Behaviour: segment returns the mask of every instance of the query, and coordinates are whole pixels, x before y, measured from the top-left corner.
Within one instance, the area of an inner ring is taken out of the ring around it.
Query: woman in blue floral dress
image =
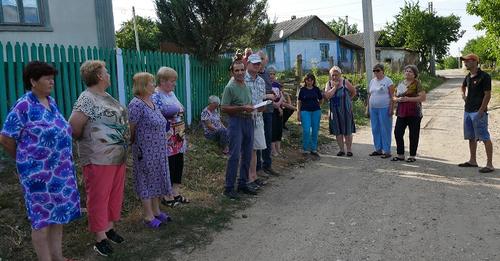
[[[27,213],[32,227],[32,242],[39,260],[65,260],[62,254],[62,240],[63,224],[67,224],[80,216],[80,198],[77,185],[72,155],[72,131],[68,123],[59,111],[54,100],[50,95],[54,85],[54,76],[58,72],[47,63],[35,61],[28,64],[25,69],[23,79],[26,88],[28,92],[19,98],[9,113],[0,133],[0,143],[11,156],[16,159],[17,170],[23,190]]]

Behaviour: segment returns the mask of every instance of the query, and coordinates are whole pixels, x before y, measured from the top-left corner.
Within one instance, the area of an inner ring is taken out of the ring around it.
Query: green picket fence
[[[22,76],[24,66],[31,61],[36,60],[44,61],[52,64],[59,72],[55,78],[55,85],[52,96],[56,101],[61,112],[67,117],[69,117],[74,103],[80,94],[84,89],[84,85],[80,77],[79,69],[81,64],[85,61],[91,59],[98,59],[107,62],[110,72],[112,84],[108,90],[111,95],[117,95],[115,50],[109,49],[86,48],[74,46],[70,46],[66,47],[57,45],[38,45],[32,44],[29,48],[26,43],[21,44],[16,42],[13,46],[9,41],[5,46],[0,41],[0,123],[3,123],[10,107],[14,105],[17,99],[21,97],[25,92]]]
[[[73,104],[85,87],[80,76],[79,69],[84,60],[97,59],[105,61],[111,77],[111,86],[107,90],[115,99],[119,97],[117,52],[113,49],[108,49],[72,46],[32,44],[29,47],[26,43],[4,44],[0,41],[0,126],[4,121],[9,109],[25,92],[22,79],[22,72],[25,65],[30,61],[39,60],[53,64],[59,72],[55,79],[55,85],[52,96],[56,101],[61,112],[68,118],[71,113]],[[158,52],[138,52],[134,50],[122,50],[124,86],[127,104],[132,97],[132,76],[138,72],[149,72],[155,75],[160,66],[170,66],[178,72],[178,78],[175,93],[178,99],[187,107],[187,85],[191,86],[191,112],[193,120],[199,118],[201,111],[206,105],[208,96],[213,95],[221,95],[224,87],[229,78],[228,68],[230,63],[230,59],[224,58],[214,65],[205,65],[195,58],[182,54]],[[189,59],[190,69],[190,79],[186,79],[186,58]]]

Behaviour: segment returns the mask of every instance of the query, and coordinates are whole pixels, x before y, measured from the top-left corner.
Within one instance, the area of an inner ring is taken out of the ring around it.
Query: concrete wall
[[[31,31],[21,32],[8,32],[0,31],[0,41],[5,44],[7,41],[14,42],[40,43],[45,44],[56,44],[84,46],[98,46],[98,37],[95,10],[95,2],[90,0],[48,0],[50,23],[53,30],[48,32],[36,32]]]

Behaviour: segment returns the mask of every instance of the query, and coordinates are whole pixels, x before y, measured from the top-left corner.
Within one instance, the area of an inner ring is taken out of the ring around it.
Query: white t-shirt
[[[369,88],[370,97],[369,104],[371,108],[385,108],[389,106],[390,105],[389,86],[393,85],[393,83],[391,79],[385,76],[384,75],[384,79],[379,80],[375,78],[370,81]]]

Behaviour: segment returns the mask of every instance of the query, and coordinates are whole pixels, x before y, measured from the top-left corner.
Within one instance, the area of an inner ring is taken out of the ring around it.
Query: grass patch
[[[183,180],[184,188],[183,194],[191,199],[192,203],[175,209],[161,207],[171,215],[175,221],[156,231],[146,228],[141,222],[142,206],[133,189],[133,180],[131,171],[132,161],[129,157],[122,215],[122,220],[116,224],[117,230],[126,238],[126,242],[121,245],[115,246],[115,255],[109,260],[154,260],[160,258],[164,260],[172,260],[175,252],[190,252],[199,247],[209,243],[212,239],[213,233],[224,229],[234,217],[235,211],[243,209],[251,203],[247,200],[233,202],[221,196],[225,177],[225,170],[227,159],[221,152],[216,143],[206,140],[201,129],[196,127],[188,131],[189,149],[185,156],[184,176]],[[0,243],[0,260],[35,260],[36,258],[31,242],[31,228],[26,216],[24,201],[18,179],[15,173],[15,162],[6,156],[0,147],[0,174],[2,178],[0,189],[0,232],[2,236]],[[64,231],[63,249],[65,256],[79,259],[94,260],[106,260],[96,256],[92,249],[95,237],[87,231],[87,218],[84,214],[82,218],[65,226]],[[290,130],[283,140],[283,151],[287,157],[273,159],[273,167],[279,171],[304,162],[299,150],[301,143],[300,127],[296,123],[296,117],[292,117],[288,126]],[[77,174],[82,203],[85,208],[85,194],[80,167],[77,164]],[[329,136],[321,134],[319,142],[323,144],[331,141]]]

